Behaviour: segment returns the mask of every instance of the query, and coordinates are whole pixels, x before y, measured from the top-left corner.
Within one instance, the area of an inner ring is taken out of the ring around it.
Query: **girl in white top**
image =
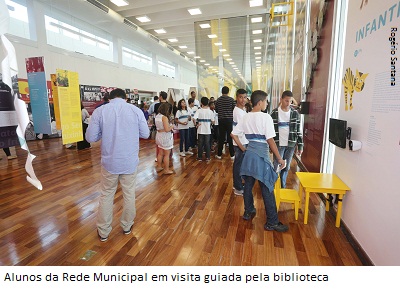
[[[175,117],[175,121],[178,126],[179,133],[180,137],[180,156],[181,156],[185,157],[187,153],[188,155],[192,155],[193,153],[189,151],[189,122],[191,119],[190,113],[187,109],[186,101],[182,98],[178,103],[178,110],[176,113]],[[185,153],[184,150],[184,145],[185,147]]]
[[[159,148],[159,151],[157,157],[157,172],[164,170],[164,174],[173,174],[173,171],[169,169],[169,159],[171,150],[173,147],[173,132],[172,134],[173,125],[169,123],[169,118],[171,114],[171,108],[168,103],[161,103],[161,104],[158,110],[158,113],[155,119],[155,123],[157,130],[156,139],[156,143]]]

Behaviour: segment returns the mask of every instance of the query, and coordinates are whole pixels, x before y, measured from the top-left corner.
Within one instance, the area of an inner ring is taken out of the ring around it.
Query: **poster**
[[[62,138],[63,144],[67,144],[77,142],[83,140],[82,123],[81,106],[79,86],[78,73],[60,69],[56,69],[58,89],[58,95],[60,111],[60,115],[62,134]]]
[[[44,57],[34,57],[30,58],[25,59],[29,88],[30,108],[32,114],[33,124],[36,133],[52,134],[51,123],[51,119],[47,85],[44,68]]]

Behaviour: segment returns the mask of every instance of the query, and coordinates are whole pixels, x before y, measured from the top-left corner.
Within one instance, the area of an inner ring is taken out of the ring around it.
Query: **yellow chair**
[[[275,195],[277,210],[279,211],[280,202],[285,202],[294,204],[295,214],[295,219],[298,220],[298,212],[300,205],[300,198],[297,190],[291,189],[281,188],[281,180],[279,175],[278,174],[278,178],[275,184]]]

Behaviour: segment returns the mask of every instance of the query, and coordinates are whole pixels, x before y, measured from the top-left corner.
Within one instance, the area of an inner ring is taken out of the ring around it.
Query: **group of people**
[[[164,174],[173,174],[170,158],[174,140],[172,132],[174,124],[178,125],[180,136],[180,156],[192,155],[194,144],[193,136],[197,137],[197,160],[203,160],[203,152],[207,162],[211,159],[212,126],[218,125],[218,146],[216,159],[222,159],[223,149],[227,142],[229,146],[229,154],[233,161],[233,186],[235,195],[244,195],[244,220],[251,220],[256,214],[252,190],[256,180],[259,181],[265,206],[267,221],[263,228],[280,232],[288,231],[288,226],[279,222],[273,189],[279,175],[276,171],[280,165],[280,172],[282,187],[286,187],[286,180],[292,157],[296,149],[299,156],[303,148],[299,114],[289,106],[294,95],[289,91],[283,92],[279,106],[271,112],[271,115],[265,113],[268,104],[266,92],[258,90],[253,92],[250,98],[251,108],[248,104],[247,92],[240,88],[236,93],[236,101],[229,95],[229,87],[223,87],[219,98],[214,102],[205,97],[200,98],[201,106],[195,106],[195,92],[191,93],[191,99],[178,101],[176,114],[173,116],[173,106],[167,102],[167,94],[163,91],[149,109],[149,116],[153,117],[157,132],[156,136],[157,152],[157,172],[163,171]],[[101,159],[102,165],[101,194],[97,222],[98,235],[101,241],[107,241],[111,231],[113,200],[119,181],[122,188],[124,203],[120,223],[124,234],[131,234],[136,213],[135,204],[135,186],[138,162],[139,138],[148,139],[150,133],[145,116],[140,109],[126,102],[126,93],[121,89],[115,89],[110,94],[110,103],[97,109],[93,113],[86,134],[86,139],[89,143],[101,140]],[[273,163],[270,159],[270,150],[273,155]]]

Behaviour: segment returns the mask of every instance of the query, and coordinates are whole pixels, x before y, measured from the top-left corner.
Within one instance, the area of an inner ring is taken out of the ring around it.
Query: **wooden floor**
[[[222,160],[212,159],[210,163],[196,161],[194,157],[179,158],[177,148],[179,141],[175,142],[173,161],[176,175],[159,175],[155,170],[155,142],[150,140],[141,141],[140,162],[137,180],[136,199],[137,215],[131,235],[123,235],[118,220],[121,213],[121,191],[119,187],[115,199],[113,229],[107,242],[99,242],[96,229],[96,215],[98,204],[100,172],[100,148],[98,143],[86,150],[66,149],[59,138],[54,138],[29,142],[30,151],[38,157],[34,160],[35,173],[44,186],[42,191],[37,190],[26,181],[25,163],[26,152],[17,147],[18,159],[8,161],[3,152],[0,168],[0,265],[73,265],[98,266],[103,265],[176,266],[180,265],[191,266],[270,266],[363,265],[340,230],[334,226],[334,218],[328,213],[317,195],[311,194],[309,223],[304,225],[302,211],[297,222],[294,218],[294,211],[290,205],[282,203],[279,213],[280,221],[290,226],[287,233],[264,231],[265,213],[258,183],[254,189],[257,214],[252,221],[244,221],[241,217],[243,210],[243,198],[232,193],[232,162],[227,154]],[[287,187],[297,188],[294,172],[297,168],[293,159]]]

